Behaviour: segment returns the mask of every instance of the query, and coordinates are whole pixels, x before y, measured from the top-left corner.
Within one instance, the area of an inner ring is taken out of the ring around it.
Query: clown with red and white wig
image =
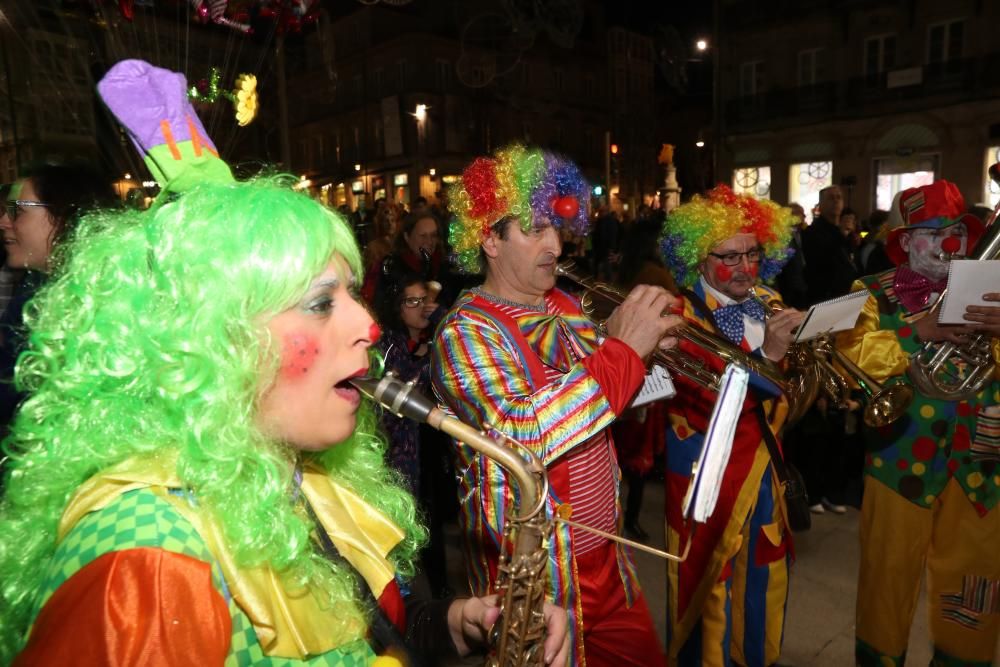
[[[929,617],[935,665],[994,665],[1000,622],[1000,516],[1000,383],[996,381],[997,338],[1000,333],[1000,306],[970,306],[964,316],[966,324],[939,324],[938,307],[931,308],[947,285],[950,259],[967,257],[984,233],[982,221],[967,213],[962,195],[954,184],[943,180],[901,192],[897,205],[904,224],[890,233],[885,250],[897,267],[857,281],[853,289],[866,289],[871,293],[855,328],[838,336],[837,347],[879,383],[911,382],[908,373],[914,355],[927,343],[964,345],[970,336],[986,334],[994,363],[983,388],[966,396],[931,397],[914,382],[915,397],[903,417],[867,434],[864,493],[860,526],[861,550],[857,601],[856,656],[858,665],[903,665],[922,578],[926,580]],[[952,358],[942,369],[958,378],[971,370],[967,361]],[[1000,301],[1000,293],[984,294],[985,301]]]

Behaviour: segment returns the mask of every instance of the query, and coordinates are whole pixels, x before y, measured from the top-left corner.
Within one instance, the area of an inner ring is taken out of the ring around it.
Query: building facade
[[[12,182],[27,167],[40,162],[87,162],[106,172],[123,198],[150,177],[139,154],[98,98],[95,84],[111,65],[123,59],[138,58],[167,69],[183,72],[191,85],[208,77],[213,67],[220,69],[222,87],[232,87],[237,73],[248,72],[261,77],[272,66],[265,50],[274,39],[254,39],[220,26],[200,24],[188,11],[137,3],[131,20],[126,18],[115,3],[66,3],[55,0],[18,0],[4,4],[0,18],[0,182]],[[237,126],[230,101],[224,99],[199,107],[199,115],[224,157],[234,163],[253,157],[258,163],[265,153],[259,123],[243,128]]]
[[[522,21],[495,3],[416,3],[400,9],[365,5],[308,36],[301,68],[289,68],[288,95],[297,102],[289,112],[292,168],[331,204],[365,209],[380,197],[407,204],[420,195],[432,201],[473,158],[515,141],[559,151],[577,162],[590,182],[612,192],[611,204],[624,209],[633,208],[662,183],[655,161],[652,42],[633,32],[607,26],[598,3],[579,3],[580,16],[563,17],[551,26],[537,19]],[[611,159],[610,144],[618,146],[617,158]]]
[[[1000,68],[996,68],[996,28],[1000,23],[1000,3],[968,0],[944,3],[927,0],[823,0],[758,3],[741,0],[721,0],[719,29],[722,142],[717,146],[720,181],[730,175],[733,187],[784,203],[798,201],[808,212],[816,205],[818,189],[828,184],[842,185],[847,203],[864,218],[875,208],[887,209],[896,191],[942,178],[956,182],[968,203],[993,206],[1000,197],[1000,188],[987,177],[987,167],[1000,159]]]

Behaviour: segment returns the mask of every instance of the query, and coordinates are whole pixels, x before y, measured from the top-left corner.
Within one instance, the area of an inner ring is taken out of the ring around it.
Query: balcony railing
[[[741,97],[727,101],[725,108],[727,128],[732,131],[759,129],[778,125],[807,124],[819,117],[826,119],[847,119],[867,116],[892,110],[904,101],[908,110],[929,108],[945,103],[950,104],[996,97],[1000,92],[1000,68],[994,67],[1000,52],[979,57],[928,64],[910,69],[909,78],[891,77],[885,72],[810,86],[770,90],[758,95]]]

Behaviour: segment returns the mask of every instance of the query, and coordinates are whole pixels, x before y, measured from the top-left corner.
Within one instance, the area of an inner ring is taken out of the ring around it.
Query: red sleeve
[[[27,645],[14,662],[15,666],[79,664],[117,666],[178,665],[222,665],[228,653],[231,636],[231,621],[225,600],[214,588],[209,564],[188,556],[156,548],[136,548],[104,554],[78,571],[58,588],[42,609],[35,622]]]
[[[628,407],[642,383],[645,375],[645,365],[637,353],[621,340],[614,338],[607,338],[593,353],[582,360],[583,364],[599,384],[615,415],[621,415]]]

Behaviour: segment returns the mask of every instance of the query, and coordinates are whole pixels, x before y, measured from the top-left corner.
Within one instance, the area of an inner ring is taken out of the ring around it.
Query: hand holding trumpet
[[[797,327],[802,323],[804,316],[803,312],[785,306],[782,310],[777,310],[766,320],[764,340],[762,346],[762,350],[765,357],[773,361],[779,361],[784,358],[794,340]]]
[[[629,292],[628,296],[617,306],[605,324],[608,336],[619,339],[633,349],[641,358],[646,359],[658,349],[667,350],[677,346],[677,337],[669,335],[669,331],[683,323],[682,318],[672,313],[680,312],[680,300],[661,287],[646,285],[638,285]]]

